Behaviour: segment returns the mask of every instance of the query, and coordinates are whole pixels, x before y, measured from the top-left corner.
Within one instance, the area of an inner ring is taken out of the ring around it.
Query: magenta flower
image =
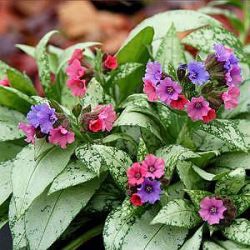
[[[8,79],[2,79],[4,80],[0,80],[0,85],[7,87],[11,86],[10,85],[10,83]]]
[[[146,167],[147,171],[146,176],[148,179],[149,177],[153,179],[157,178],[161,178],[164,174],[165,163],[163,159],[161,158],[159,158],[151,154],[150,154],[146,156],[144,162],[143,160],[142,165]]]
[[[86,86],[86,80],[76,79],[68,79],[67,81],[67,85],[69,89],[70,89],[73,96],[83,97],[85,94],[87,89]]]
[[[133,163],[131,167],[127,169],[127,173],[128,181],[129,185],[135,186],[133,185],[139,185],[143,183],[144,182],[144,178],[147,172],[147,171],[146,167],[137,162],[135,163]]]
[[[176,82],[171,79],[172,78],[167,77],[163,80],[161,80],[159,85],[158,85],[156,90],[159,97],[161,101],[169,105],[170,105],[171,101],[173,100],[177,100],[179,96],[179,95],[182,91],[182,87]]]
[[[20,122],[18,126],[18,128],[22,130],[25,134],[27,138],[24,140],[29,143],[33,143],[34,145],[35,139],[35,129],[32,125],[21,122]]]
[[[150,180],[149,178],[145,178],[144,182],[143,182],[141,187],[138,190],[137,194],[140,196],[142,203],[149,202],[147,203],[153,204],[157,201],[160,200],[161,189],[161,185],[160,181],[154,180]]]
[[[209,225],[219,224],[220,220],[223,219],[224,219],[224,217],[223,213],[227,210],[223,203],[223,201],[214,197],[205,197],[200,203],[200,207],[199,214],[203,220],[208,222]]]
[[[155,62],[151,62],[147,63],[146,68],[145,79],[150,81],[154,84],[156,85],[161,79],[162,77],[162,67],[160,63],[156,61]]]
[[[85,73],[85,69],[81,64],[79,60],[75,59],[71,64],[67,66],[66,71],[66,72],[70,79],[80,79]]]
[[[75,135],[74,133],[69,131],[61,126],[57,127],[59,128],[55,128],[51,129],[49,137],[49,142],[52,144],[58,145],[62,148],[65,149],[67,144],[70,144],[74,142],[75,140]]]
[[[156,86],[149,80],[144,79],[144,84],[143,91],[147,96],[149,101],[154,102],[152,101],[157,101],[158,97],[156,91]]]
[[[28,112],[27,117],[29,124],[36,128],[40,127],[42,133],[47,134],[48,134],[51,129],[53,128],[53,124],[57,121],[56,112],[55,114],[55,109],[51,108],[47,103],[42,103],[44,104],[40,104],[31,106],[31,110]]]
[[[242,82],[241,69],[239,65],[238,64],[235,64],[231,65],[225,76],[226,82],[227,85],[229,86],[233,86],[238,85]]]
[[[189,74],[188,72],[188,76],[191,82],[195,84],[200,86],[207,82],[209,79],[209,74],[205,67],[204,63],[200,62],[192,61],[194,62],[190,62],[187,67]]]
[[[240,91],[238,87],[229,87],[229,88],[226,93],[225,91],[222,95],[222,100],[224,101],[225,109],[229,110],[232,109],[236,108],[238,105],[238,99],[240,95]]]
[[[186,107],[187,107],[188,116],[194,121],[199,120],[203,120],[203,117],[208,115],[208,113],[210,109],[209,104],[205,99],[205,98],[201,96],[199,97],[193,97],[191,100],[191,102],[187,103]]]
[[[83,57],[82,50],[83,49],[75,49],[71,57],[68,62],[69,65],[72,64],[75,59],[79,61],[81,61]]]

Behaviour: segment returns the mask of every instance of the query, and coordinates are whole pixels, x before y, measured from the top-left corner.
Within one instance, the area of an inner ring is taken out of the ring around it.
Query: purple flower
[[[205,197],[200,203],[200,207],[199,214],[203,220],[208,222],[209,225],[219,224],[219,223],[221,219],[224,219],[224,215],[223,214],[227,209],[224,205],[222,200],[214,198],[215,197],[209,198],[211,197]]]
[[[188,76],[191,82],[197,85],[201,85],[200,86],[207,82],[209,79],[209,75],[208,71],[206,71],[204,63],[200,62],[193,61],[188,64],[188,72],[189,72]]]
[[[228,61],[232,54],[232,50],[229,48],[227,48],[221,44],[215,44],[214,47],[215,54],[217,61],[221,62],[225,62]]]
[[[161,101],[169,105],[172,100],[177,100],[179,95],[182,91],[182,87],[176,82],[174,82],[171,78],[167,77],[165,79],[160,81],[160,83],[157,87],[156,91]]]
[[[161,185],[159,181],[155,180],[151,180],[147,178],[145,178],[144,182],[143,182],[141,187],[137,190],[139,191],[137,192],[141,199],[141,200],[143,203],[148,202],[151,204],[153,204],[157,201],[160,200],[160,196],[161,190],[160,185]]]
[[[55,113],[55,109],[52,109],[48,104],[44,103],[43,104],[35,105],[31,107],[31,111],[27,114],[27,118],[29,122],[32,126],[36,128],[40,127],[42,133],[48,134],[51,129],[53,128],[53,124],[56,122],[57,118]]]
[[[201,97],[193,97],[190,102],[186,105],[187,109],[188,116],[194,121],[199,120],[203,120],[203,117],[208,115],[208,113],[211,108],[209,107],[209,103],[206,101],[204,97],[200,96]]]
[[[147,80],[149,80],[156,85],[161,79],[162,75],[162,67],[160,63],[156,61],[155,62],[151,62],[147,63],[146,67],[146,71],[144,79]]]
[[[234,64],[232,65],[231,65],[225,76],[226,82],[227,85],[230,86],[236,86],[240,84],[242,82],[241,69],[238,64]]]

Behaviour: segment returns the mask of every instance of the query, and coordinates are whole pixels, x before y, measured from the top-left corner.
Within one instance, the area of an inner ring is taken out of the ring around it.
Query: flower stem
[[[74,240],[69,243],[68,245],[61,249],[64,250],[75,250],[77,249],[85,243],[91,239],[101,234],[103,230],[103,224],[100,224],[93,228],[92,228]]]

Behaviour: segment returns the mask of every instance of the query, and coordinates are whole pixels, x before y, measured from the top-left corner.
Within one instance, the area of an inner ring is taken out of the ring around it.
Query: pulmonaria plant
[[[151,102],[160,101],[173,109],[180,110],[186,110],[188,116],[194,121],[202,121],[207,124],[216,118],[216,113],[224,102],[225,109],[233,109],[237,107],[240,94],[239,86],[242,81],[241,72],[239,61],[231,49],[226,47],[221,44],[216,44],[214,47],[214,53],[207,56],[206,61],[192,61],[187,64],[181,64],[176,71],[178,77],[178,81],[173,80],[173,77],[163,72],[161,64],[158,62],[149,62],[146,67],[145,75],[143,79],[144,85],[143,91]]]
[[[140,206],[146,203],[153,204],[159,200],[162,192],[161,186],[162,188],[161,180],[164,175],[165,164],[163,159],[155,156],[156,155],[148,154],[142,162],[137,162],[132,164],[127,170],[128,184],[129,193],[131,197],[130,199],[131,203],[135,206]]]

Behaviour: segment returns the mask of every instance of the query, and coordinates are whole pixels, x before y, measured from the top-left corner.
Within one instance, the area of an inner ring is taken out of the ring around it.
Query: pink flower
[[[100,105],[95,108],[99,109],[99,108],[101,109],[99,115],[98,113],[98,117],[102,122],[102,131],[106,131],[104,130],[110,131],[112,130],[113,124],[117,117],[113,107],[112,104],[108,104],[110,105]]]
[[[179,95],[177,100],[172,100],[170,103],[170,107],[174,109],[181,110],[183,110],[184,109],[186,104],[189,102],[188,99],[186,99],[184,95]]]
[[[35,129],[32,125],[21,122],[20,124],[19,122],[18,128],[22,130],[25,134],[27,138],[24,140],[29,143],[33,143],[34,145],[35,139]]]
[[[88,127],[90,131],[94,132],[98,132],[102,130],[103,123],[101,119],[97,118],[99,119],[94,120],[90,120],[89,123]]]
[[[208,115],[209,109],[210,111],[209,104],[205,99],[205,98],[201,96],[199,97],[193,97],[190,102],[186,105],[187,109],[188,115],[193,121],[199,120],[203,120],[203,117]]]
[[[70,89],[73,96],[77,96],[82,97],[85,95],[87,89],[86,88],[86,80],[76,79],[68,79],[67,81],[67,85],[69,89]]]
[[[75,140],[75,135],[74,133],[69,131],[63,127],[61,126],[57,127],[59,128],[54,128],[50,130],[49,141],[52,144],[58,145],[62,148],[65,149],[67,144],[70,144],[74,142]]]
[[[242,81],[241,70],[239,65],[237,64],[232,64],[229,69],[225,76],[226,82],[228,86],[232,86],[239,85]]]
[[[132,195],[130,199],[130,202],[135,206],[139,206],[143,205],[143,204],[140,197],[137,193],[136,193],[132,194]]]
[[[203,116],[203,121],[204,123],[208,123],[215,119],[216,117],[216,111],[213,109],[209,109],[208,114],[205,116]]]
[[[75,59],[78,59],[76,60],[81,61],[83,57],[82,50],[83,49],[75,49],[71,57],[68,62],[69,65],[72,64]]]
[[[106,69],[113,70],[117,68],[118,66],[117,58],[114,56],[108,55],[104,61],[104,66]]]
[[[152,102],[157,100],[158,98],[157,94],[156,93],[156,86],[149,80],[144,79],[144,83],[143,92],[147,95],[148,99],[148,100]]]
[[[232,87],[234,86],[230,87],[229,87],[228,91],[223,93],[222,96],[222,100],[223,100],[225,105],[225,109],[229,109],[227,110],[234,109],[236,106],[237,108],[238,102],[238,98],[240,94],[240,91],[238,87]]]
[[[2,79],[4,80],[0,80],[0,85],[8,87],[10,86],[10,83],[8,79]]]
[[[157,93],[161,101],[169,105],[170,104],[172,100],[177,100],[179,95],[182,91],[182,87],[177,83],[172,80],[171,78],[167,77],[165,79],[160,81],[160,83],[157,87]]]
[[[133,163],[131,167],[127,169],[127,173],[128,181],[129,185],[135,186],[133,185],[139,185],[143,183],[144,182],[144,178],[146,175],[147,171],[146,166],[141,165],[140,163],[136,162],[137,163]]]
[[[161,158],[156,157],[155,155],[150,154],[146,156],[144,162],[143,160],[142,165],[146,167],[147,171],[146,176],[147,178],[151,177],[153,179],[157,178],[161,178],[164,174],[165,163],[163,159]]]
[[[85,68],[81,66],[81,64],[79,60],[75,59],[71,64],[67,66],[66,71],[66,72],[70,79],[79,79],[83,76],[85,72]]]
[[[219,199],[213,198],[215,197],[209,198],[211,197],[205,197],[200,203],[200,207],[199,214],[203,220],[208,222],[209,225],[219,224],[220,220],[224,218],[224,217],[223,213],[227,210],[223,203],[223,201]]]

